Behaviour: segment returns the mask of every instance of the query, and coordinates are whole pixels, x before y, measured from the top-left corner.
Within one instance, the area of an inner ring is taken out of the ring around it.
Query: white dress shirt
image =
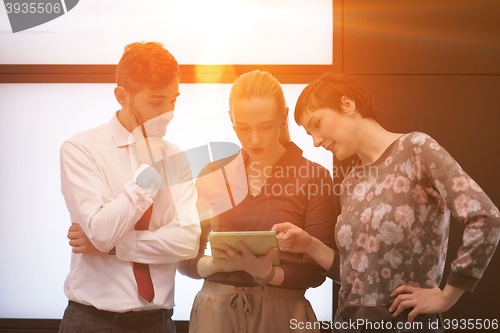
[[[193,258],[198,254],[200,230],[198,214],[196,207],[196,192],[187,158],[175,158],[165,164],[167,186],[162,189],[146,189],[136,185],[134,174],[139,167],[137,150],[128,130],[121,124],[115,114],[109,123],[78,134],[63,143],[60,153],[62,190],[71,218],[71,222],[78,223],[97,249],[106,252],[116,246],[116,255],[98,256],[72,253],[70,272],[66,279],[64,289],[69,300],[88,305],[104,310],[118,312],[164,308],[172,308],[174,304],[174,281],[177,261]],[[131,261],[149,264],[155,293],[152,304],[139,297]],[[155,199],[149,230],[136,231],[133,227]],[[185,156],[177,146],[167,142],[167,156]]]

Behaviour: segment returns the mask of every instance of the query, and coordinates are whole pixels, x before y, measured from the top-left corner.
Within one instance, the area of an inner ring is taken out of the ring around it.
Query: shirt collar
[[[117,110],[108,124],[113,138],[117,147],[123,147],[135,143],[135,139],[131,132],[128,131],[120,122],[117,117]]]

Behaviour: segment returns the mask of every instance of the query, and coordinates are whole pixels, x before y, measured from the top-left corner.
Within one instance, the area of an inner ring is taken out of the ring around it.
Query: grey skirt
[[[288,332],[299,333],[319,333],[317,319],[309,302],[304,296],[305,290],[296,290],[280,288],[270,286],[258,287],[238,287],[206,281],[194,301],[190,318],[190,333],[210,332],[215,333],[284,333]]]

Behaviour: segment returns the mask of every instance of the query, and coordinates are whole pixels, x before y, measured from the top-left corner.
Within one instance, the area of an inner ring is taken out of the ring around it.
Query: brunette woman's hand
[[[453,287],[447,284],[442,291],[435,283],[432,289],[419,288],[407,285],[401,286],[395,289],[390,295],[390,297],[396,297],[389,310],[395,316],[399,315],[404,309],[412,307],[413,309],[408,316],[408,322],[412,322],[415,317],[419,314],[435,314],[447,311],[451,306],[455,304],[459,297],[463,294],[464,290],[459,288]]]
[[[267,254],[260,256],[255,256],[242,241],[238,242],[241,253],[235,251],[225,244],[221,244],[219,248],[213,248],[213,250],[223,258],[213,258],[214,262],[231,265],[233,268],[224,269],[224,271],[233,271],[242,270],[257,278],[264,278],[268,276],[273,268],[272,264],[274,256],[277,250],[276,247],[270,249]]]
[[[301,228],[289,222],[285,222],[283,223],[275,224],[271,230],[276,232],[278,236],[279,247],[281,251],[297,253],[306,253],[312,243],[312,237],[305,231]]]
[[[286,252],[303,253],[308,255],[312,258],[323,268],[328,271],[332,265],[334,258],[334,251],[316,238],[311,236],[303,229],[289,222],[288,222],[273,225],[272,231],[277,231],[280,250]]]

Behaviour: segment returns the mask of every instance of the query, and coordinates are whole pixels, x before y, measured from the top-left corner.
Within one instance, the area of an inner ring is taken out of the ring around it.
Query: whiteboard
[[[122,54],[124,46],[134,41],[161,41],[181,64],[332,64],[332,30],[333,20],[331,0],[124,0],[81,0],[75,7],[56,19],[24,31],[12,33],[5,6],[0,6],[0,64],[117,64]]]

